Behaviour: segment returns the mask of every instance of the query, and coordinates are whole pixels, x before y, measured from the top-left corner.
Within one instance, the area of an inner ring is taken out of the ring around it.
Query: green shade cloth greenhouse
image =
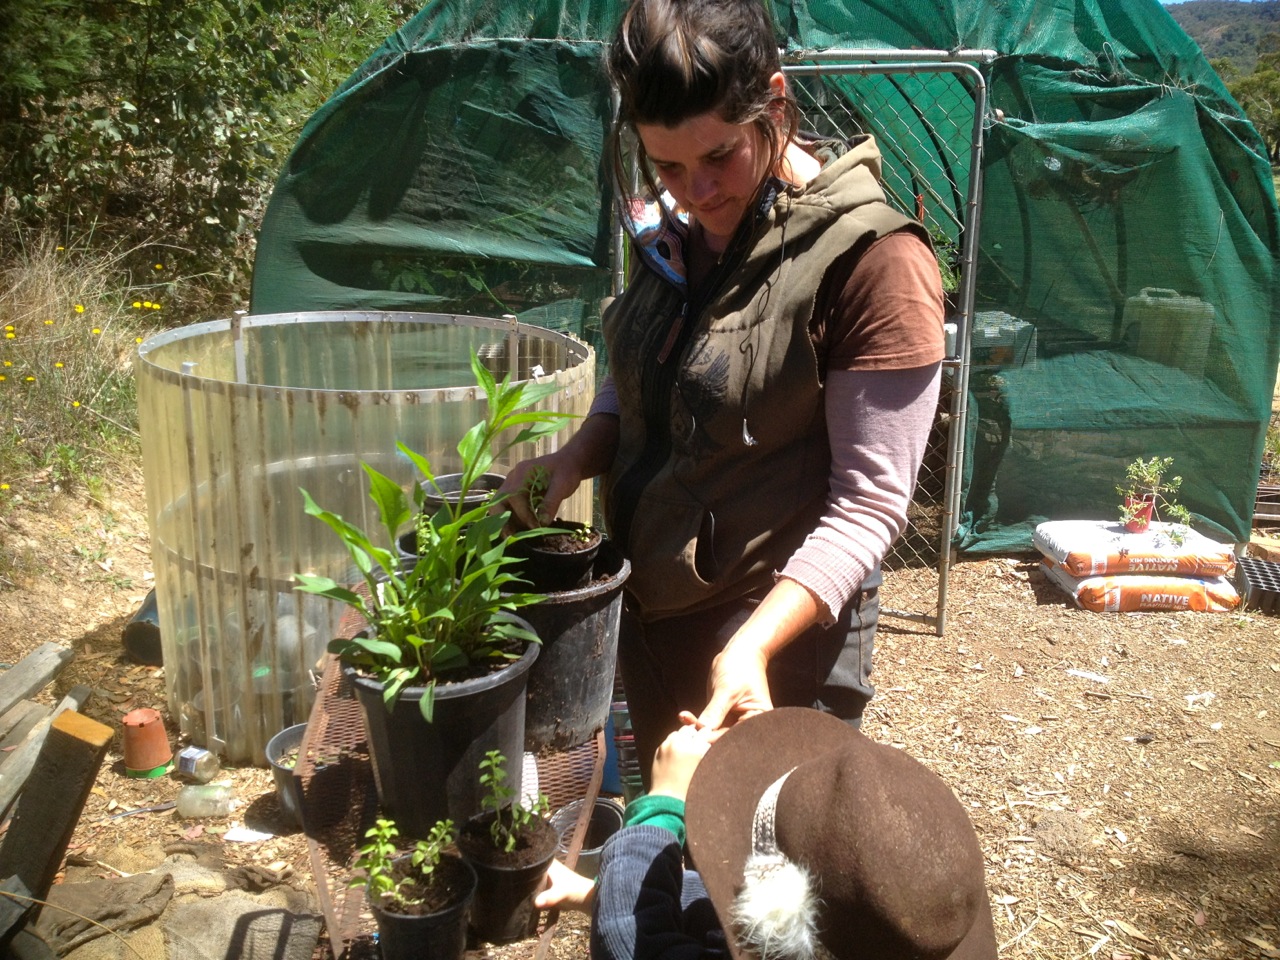
[[[1125,464],[1136,456],[1171,456],[1186,481],[1179,498],[1223,539],[1247,540],[1280,345],[1276,295],[1277,209],[1264,146],[1197,48],[1155,0],[1000,0],[984,4],[949,0],[795,1],[769,3],[790,64],[830,49],[992,50],[980,67],[989,91],[974,309],[1001,324],[976,328],[958,546],[969,553],[1029,549],[1032,527],[1043,519],[1112,518]],[[613,259],[606,140],[611,105],[599,58],[624,4],[444,0],[433,2],[375,53],[309,121],[273,193],[259,241],[251,301],[254,313],[343,309],[505,314],[580,336],[599,348],[599,301],[610,293]],[[886,150],[888,174],[912,185],[896,197],[907,212],[934,221],[934,207],[961,208],[964,177],[946,157],[968,156],[969,126],[953,116],[949,79],[924,73],[904,78],[805,78],[808,94],[844,100]],[[955,228],[943,228],[940,240],[958,245]]]

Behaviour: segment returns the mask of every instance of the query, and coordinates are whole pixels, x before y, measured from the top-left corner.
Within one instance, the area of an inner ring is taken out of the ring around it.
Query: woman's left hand
[[[699,724],[714,729],[731,725],[738,721],[773,708],[768,686],[767,671],[768,658],[758,648],[735,647],[731,643],[714,658],[709,679],[710,700],[698,718]]]
[[[755,610],[714,659],[708,683],[709,701],[697,719],[700,724],[715,729],[773,708],[767,677],[767,668],[771,658],[818,620],[821,613],[820,603],[812,593],[796,581],[783,577],[777,581]]]

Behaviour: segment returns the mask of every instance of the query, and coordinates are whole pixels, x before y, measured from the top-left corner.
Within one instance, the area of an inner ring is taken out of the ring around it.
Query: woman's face
[[[726,247],[748,207],[754,199],[770,159],[768,146],[753,125],[728,123],[712,111],[688,119],[673,127],[637,123],[636,131],[661,183],[701,226],[711,250],[721,251]]]

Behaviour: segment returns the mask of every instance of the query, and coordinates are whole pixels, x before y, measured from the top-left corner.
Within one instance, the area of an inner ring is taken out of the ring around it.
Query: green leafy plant
[[[432,721],[435,683],[480,662],[517,659],[522,642],[537,642],[536,636],[516,623],[509,613],[543,596],[518,591],[518,578],[508,568],[518,561],[507,553],[512,543],[543,532],[537,528],[507,537],[504,529],[511,514],[493,510],[493,500],[466,508],[467,494],[500,454],[517,444],[534,440],[560,429],[570,414],[528,408],[555,390],[555,384],[499,383],[474,355],[471,368],[488,401],[485,418],[471,427],[457,445],[463,467],[459,490],[443,495],[428,460],[399,443],[398,448],[420,471],[425,482],[413,484],[412,502],[396,482],[366,464],[361,464],[370,480],[370,495],[378,510],[384,546],[375,543],[372,535],[322,508],[303,490],[305,511],[329,525],[343,541],[367,588],[367,596],[327,577],[298,573],[298,589],[346,603],[358,611],[369,625],[366,636],[334,640],[328,648],[346,663],[366,671],[384,686],[383,700],[390,711],[405,686],[423,685],[420,707],[424,719]],[[402,564],[396,545],[397,531],[416,517],[418,554],[411,566]],[[444,506],[428,517],[424,512],[427,485],[444,498]]]
[[[438,865],[445,849],[453,840],[453,822],[448,819],[436,822],[427,838],[418,840],[410,852],[407,866],[396,867],[400,854],[396,842],[399,836],[399,830],[393,821],[379,817],[364,835],[368,842],[358,850],[359,855],[353,866],[363,873],[350,880],[349,887],[365,886],[374,902],[389,900],[405,905],[421,903],[423,898],[413,896],[410,891],[415,886],[422,888],[429,886],[433,872]]]
[[[1181,488],[1182,476],[1166,477],[1174,462],[1171,457],[1154,457],[1149,460],[1137,459],[1127,465],[1125,483],[1117,486],[1116,491],[1123,498],[1119,508],[1121,522],[1128,523],[1146,512],[1146,502],[1151,504],[1151,520],[1159,520],[1162,509],[1167,518],[1183,527],[1170,530],[1170,536],[1178,545],[1185,539],[1186,531],[1192,520],[1190,512],[1171,497]]]
[[[537,820],[546,816],[549,810],[549,801],[545,794],[539,793],[531,806],[525,806],[515,795],[514,789],[507,785],[506,759],[500,751],[490,750],[480,764],[480,784],[488,789],[488,793],[481,799],[482,810],[493,812],[494,817],[490,827],[490,835],[496,848],[508,853],[514,850],[520,833]]]

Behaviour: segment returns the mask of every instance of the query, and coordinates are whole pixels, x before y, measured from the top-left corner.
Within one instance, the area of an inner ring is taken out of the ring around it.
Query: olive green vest
[[[645,269],[604,315],[603,330],[621,409],[619,451],[601,489],[608,531],[633,563],[627,588],[646,620],[704,609],[768,584],[816,525],[826,506],[830,459],[823,404],[823,378],[809,332],[816,294],[827,267],[864,237],[883,235],[914,223],[888,206],[879,183],[880,153],[869,138],[826,167],[805,188],[784,190],[754,225],[754,241],[704,283],[706,303],[686,303],[684,292]]]

